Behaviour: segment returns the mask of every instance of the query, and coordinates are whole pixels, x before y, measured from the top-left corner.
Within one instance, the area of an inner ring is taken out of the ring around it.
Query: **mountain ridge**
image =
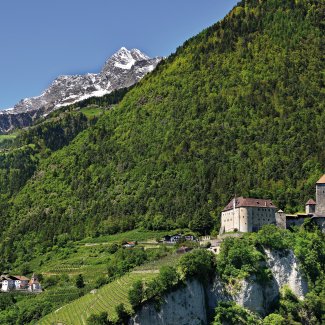
[[[100,97],[110,93],[115,90],[129,87],[143,78],[147,73],[152,71],[161,60],[160,57],[151,58],[146,55],[137,49],[128,50],[124,46],[106,61],[102,69],[99,73],[89,73],[82,75],[62,75],[57,77],[46,90],[43,91],[41,95],[23,99],[11,109],[0,111],[0,132],[4,133],[8,132],[17,127],[25,127],[30,125],[35,119],[46,115],[63,106],[67,106],[91,97]]]

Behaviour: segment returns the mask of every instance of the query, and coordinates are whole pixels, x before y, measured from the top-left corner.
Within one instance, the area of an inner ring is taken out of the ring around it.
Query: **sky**
[[[40,95],[42,91],[46,89],[57,76],[65,74],[82,74],[90,72],[94,73],[99,72],[107,59],[123,46],[129,49],[137,48],[150,56],[167,56],[172,53],[189,38],[223,18],[236,4],[238,0],[163,0],[159,1],[149,0],[53,0],[5,0],[0,2],[0,109],[13,107],[20,99]]]

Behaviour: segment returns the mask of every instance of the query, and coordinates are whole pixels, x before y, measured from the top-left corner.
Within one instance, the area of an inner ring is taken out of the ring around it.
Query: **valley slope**
[[[102,117],[95,125],[82,132],[67,146],[41,160],[37,171],[21,190],[9,198],[4,198],[0,217],[7,222],[1,237],[1,257],[3,264],[27,260],[29,255],[39,254],[54,243],[58,235],[68,233],[71,239],[115,233],[142,226],[148,229],[172,229],[189,226],[192,230],[204,233],[218,227],[218,214],[233,194],[260,196],[273,199],[279,207],[291,211],[297,210],[313,194],[313,185],[325,167],[325,140],[323,134],[325,123],[323,76],[324,64],[322,58],[325,26],[321,23],[324,9],[319,1],[250,1],[241,1],[225,19],[192,38],[136,85],[119,104]]]

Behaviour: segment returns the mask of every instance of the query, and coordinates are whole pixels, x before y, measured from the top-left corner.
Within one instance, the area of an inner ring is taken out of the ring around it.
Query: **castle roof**
[[[325,184],[325,173],[317,182],[316,184]]]
[[[276,208],[276,207],[271,200],[267,199],[250,198],[238,197],[239,198],[235,198],[235,205],[236,208],[243,207],[257,207],[272,208]],[[227,211],[233,209],[233,201],[234,199],[232,199],[224,209],[223,211]]]
[[[313,199],[309,199],[306,203],[305,205],[316,205],[316,203]]]

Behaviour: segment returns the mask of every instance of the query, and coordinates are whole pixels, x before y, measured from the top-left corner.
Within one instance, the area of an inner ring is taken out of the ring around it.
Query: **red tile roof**
[[[317,182],[316,184],[325,184],[325,173]]]
[[[313,199],[309,199],[306,203],[305,205],[316,205],[316,203]]]
[[[15,278],[21,281],[29,281],[30,279],[24,276],[14,276]]]
[[[241,207],[259,207],[276,208],[276,207],[272,202],[271,200],[267,199],[247,198],[242,197],[238,197],[237,199],[236,197],[236,208]],[[224,209],[223,211],[227,211],[233,209],[233,198]]]

